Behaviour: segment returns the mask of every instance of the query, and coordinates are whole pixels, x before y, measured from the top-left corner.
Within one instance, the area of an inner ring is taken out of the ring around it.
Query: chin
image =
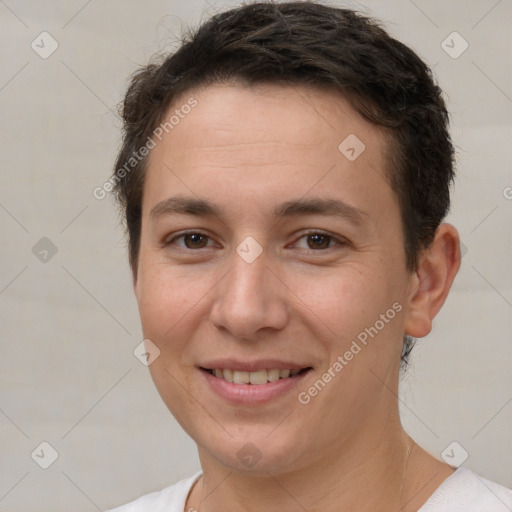
[[[231,471],[257,477],[290,472],[296,470],[301,466],[300,447],[297,437],[290,433],[280,438],[268,434],[269,430],[267,426],[264,428],[246,428],[244,433],[239,432],[236,436],[230,437],[226,432],[221,440],[209,438],[205,444],[196,439],[202,464],[204,458],[213,459],[227,469]]]

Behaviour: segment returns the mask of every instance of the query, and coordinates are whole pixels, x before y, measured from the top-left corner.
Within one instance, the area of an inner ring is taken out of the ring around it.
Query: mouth
[[[293,379],[310,371],[313,367],[286,369],[272,368],[253,371],[238,370],[223,368],[215,368],[211,369],[201,367],[200,369],[219,379],[221,379],[229,383],[241,385],[252,385],[257,386],[275,382],[286,379]]]

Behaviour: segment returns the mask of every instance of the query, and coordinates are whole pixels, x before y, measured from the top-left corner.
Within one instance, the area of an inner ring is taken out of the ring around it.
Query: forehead
[[[174,122],[149,155],[143,209],[146,215],[155,204],[169,196],[171,189],[207,197],[215,197],[220,201],[235,191],[240,195],[241,206],[244,197],[263,198],[267,201],[284,200],[283,193],[295,197],[304,195],[314,188],[316,195],[329,194],[335,191],[351,193],[355,191],[362,195],[389,194],[389,187],[385,178],[387,139],[381,130],[361,117],[351,106],[349,102],[334,91],[298,86],[217,84],[185,94],[173,103],[163,121],[174,115]],[[183,107],[195,103],[193,109]]]
[[[385,147],[385,138],[382,130],[366,120],[354,110],[349,101],[333,90],[308,86],[264,84],[250,86],[239,84],[224,84],[220,83],[180,96],[169,110],[167,117],[185,108],[192,97],[197,101],[197,106],[169,131],[175,138],[191,147],[197,147],[204,151],[209,147],[230,150],[233,154],[242,153],[244,149],[251,150],[254,145],[260,144],[272,149],[286,145],[291,150],[306,154],[325,149],[337,155],[339,143],[351,134],[364,139],[368,150],[376,155]]]

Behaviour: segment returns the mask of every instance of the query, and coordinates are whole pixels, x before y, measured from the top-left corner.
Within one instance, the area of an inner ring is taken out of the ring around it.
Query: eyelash
[[[325,231],[319,230],[310,230],[300,236],[297,240],[298,241],[306,237],[314,235],[320,235],[328,238],[330,242],[333,241],[339,246],[345,246],[349,243],[345,239],[341,239],[336,237],[330,233]],[[173,245],[176,240],[181,239],[189,235],[194,235],[194,234],[203,236],[211,240],[211,237],[204,233],[200,231],[186,231],[188,232],[183,232],[164,242],[163,246],[167,247],[168,246]],[[328,247],[323,249],[312,249],[308,248],[307,251],[312,252],[324,252],[333,247],[332,245]],[[203,247],[196,249],[178,246],[181,249],[188,251],[197,251],[201,249],[206,249],[210,247]]]

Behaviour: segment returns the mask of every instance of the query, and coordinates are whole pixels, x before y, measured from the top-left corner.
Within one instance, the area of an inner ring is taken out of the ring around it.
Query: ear
[[[426,336],[432,330],[432,321],[443,305],[457,273],[460,267],[461,257],[459,236],[457,230],[451,224],[443,223],[438,228],[434,239],[430,246],[421,253],[417,270],[412,274],[411,279],[407,316],[404,328],[404,333],[417,338]]]

